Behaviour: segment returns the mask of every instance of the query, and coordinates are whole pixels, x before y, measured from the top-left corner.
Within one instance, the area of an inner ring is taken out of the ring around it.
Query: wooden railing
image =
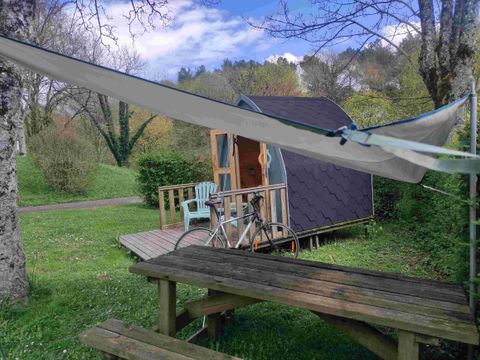
[[[199,183],[189,183],[187,184],[183,184],[162,186],[158,188],[159,207],[160,217],[160,229],[164,229],[182,224],[184,219],[183,208],[179,205],[187,199],[195,199],[194,188]],[[168,212],[170,216],[170,222],[167,223],[167,210],[165,209],[166,199],[168,199]],[[177,216],[177,209],[180,209],[179,220]]]
[[[231,219],[233,214],[236,217],[241,217],[245,211],[251,211],[250,201],[256,192],[263,196],[265,200],[260,209],[262,218],[268,221],[282,223],[288,226],[288,212],[286,186],[285,184],[278,184],[221,192],[211,195],[212,199],[220,197],[223,198],[222,212],[225,220]],[[238,241],[246,226],[242,220],[236,222],[236,227],[231,223],[225,224],[225,230],[230,241]],[[249,231],[249,237],[245,240],[248,241],[255,231],[255,227],[253,225]],[[213,225],[217,220],[212,208],[212,212],[210,218]],[[274,234],[279,236],[282,234]],[[231,246],[236,245],[232,243]]]

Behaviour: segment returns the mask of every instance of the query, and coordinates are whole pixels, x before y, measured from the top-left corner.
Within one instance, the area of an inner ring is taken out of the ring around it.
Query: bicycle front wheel
[[[261,226],[254,234],[251,240],[251,252],[264,252],[279,256],[296,257],[298,256],[299,248],[299,241],[294,231],[284,224],[278,223],[266,223]]]
[[[220,248],[225,248],[225,243],[223,239],[217,235],[215,235],[210,229],[206,228],[195,228],[184,232],[181,236],[177,241],[175,245],[175,250],[192,245],[208,246]]]

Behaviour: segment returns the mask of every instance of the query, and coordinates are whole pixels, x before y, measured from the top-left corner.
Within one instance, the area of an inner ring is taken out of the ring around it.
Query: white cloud
[[[266,61],[275,63],[280,58],[284,58],[289,62],[296,64],[297,64],[301,61],[301,57],[298,57],[289,52],[285,52],[283,55],[273,54],[269,56],[266,60]]]
[[[411,34],[411,35],[415,35],[420,29],[420,23],[413,23],[410,25],[404,24],[406,23],[402,23],[397,25],[388,25],[383,28],[382,33],[385,38],[390,41],[387,41],[383,39],[381,41],[382,46],[386,47],[391,46],[390,42],[395,45],[399,45],[402,41],[404,39]]]
[[[151,66],[169,75],[175,74],[181,66],[193,66],[217,64],[226,58],[234,58],[242,53],[246,47],[258,48],[265,45],[263,41],[264,33],[251,27],[240,17],[230,15],[226,12],[216,8],[202,7],[190,0],[176,0],[169,8],[173,21],[166,27],[160,27],[137,36],[133,43],[127,21],[124,16],[132,8],[129,3],[118,3],[110,5],[107,11],[111,22],[115,26],[119,44],[135,47],[142,57],[149,62]],[[132,28],[133,33],[140,34],[144,31],[139,24],[135,24]]]

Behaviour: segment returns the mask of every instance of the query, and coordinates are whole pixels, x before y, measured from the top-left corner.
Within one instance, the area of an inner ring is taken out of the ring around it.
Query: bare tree
[[[16,172],[16,163],[15,159],[17,134],[21,104],[20,100],[21,94],[21,78],[19,69],[12,64],[0,58],[0,301],[6,297],[13,299],[26,299],[28,292],[28,282],[25,267],[25,258],[20,237],[18,213],[18,190]],[[22,39],[27,38],[30,23],[34,13],[34,0],[19,1],[15,0],[3,0],[0,4],[0,31],[4,34]]]
[[[113,100],[103,94],[95,93],[85,89],[80,88],[70,90],[70,96],[73,101],[73,106],[76,110],[74,117],[82,115],[87,118],[90,123],[99,133],[102,137],[116,161],[118,166],[126,166],[133,149],[138,140],[148,125],[156,118],[155,114],[149,115],[131,135],[130,130],[130,121],[134,113],[129,104],[123,101],[118,101],[118,112],[113,112],[112,105]],[[123,47],[114,53],[108,51],[110,67],[128,74],[134,74],[138,75],[143,69],[145,65],[136,51]],[[104,57],[101,51],[91,53],[91,62],[105,62]]]
[[[324,96],[338,103],[342,103],[352,91],[352,81],[348,71],[350,63],[349,59],[345,59],[339,55],[331,53],[322,53],[321,56],[305,56],[303,60],[300,64],[302,70],[301,77],[302,81],[305,85],[309,93],[318,96]]]
[[[270,35],[280,38],[300,38],[312,44],[317,52],[325,48],[348,41],[357,41],[360,49],[374,40],[378,40],[391,47],[408,58],[408,54],[395,42],[395,36],[409,34],[418,34],[422,40],[422,50],[419,60],[421,74],[434,104],[438,107],[464,94],[468,90],[475,50],[475,32],[479,0],[444,0],[437,7],[433,0],[355,0],[310,0],[315,10],[310,13],[291,13],[288,6],[288,0],[281,0],[278,12],[265,18],[264,23],[252,25],[266,30]]]
[[[67,55],[86,60],[90,52],[89,48],[93,43],[88,35],[79,27],[78,20],[66,13],[66,3],[59,0],[36,0],[36,9],[34,18],[31,25],[30,41],[41,47],[49,49]],[[25,69],[22,73],[24,87],[22,96],[24,112],[20,118],[19,130],[19,153],[23,154],[27,152],[25,144],[25,131],[29,137],[34,135],[47,125],[51,124],[53,112],[67,101],[70,85],[50,79],[47,77]]]
[[[25,268],[25,259],[20,238],[18,216],[18,192],[15,157],[21,111],[22,83],[21,72],[10,63],[0,58],[0,215],[0,299],[7,297],[14,299],[27,297],[28,283]],[[109,23],[109,15],[107,11],[107,6],[110,2],[106,0],[51,0],[47,3],[56,1],[63,6],[69,6],[74,9],[74,18],[79,20],[78,28],[86,31],[96,38],[98,43],[106,43],[108,38],[116,42],[115,27]],[[29,32],[32,20],[35,14],[36,0],[2,0],[0,4],[0,32],[8,36],[24,40],[29,39]],[[168,19],[168,0],[136,0],[130,2],[131,8],[124,16],[128,19],[132,30],[134,25],[138,24],[145,30],[154,27],[158,24],[165,24]],[[215,4],[214,0],[204,0],[203,4]]]

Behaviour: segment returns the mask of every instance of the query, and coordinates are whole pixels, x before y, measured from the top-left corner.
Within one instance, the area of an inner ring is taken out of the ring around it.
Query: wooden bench
[[[174,338],[135,326],[127,324],[118,320],[110,319],[82,333],[79,337],[81,342],[86,345],[97,349],[103,352],[106,359],[118,359],[171,360],[175,359],[182,360],[198,359],[205,360],[241,360],[241,359],[215,351]]]

